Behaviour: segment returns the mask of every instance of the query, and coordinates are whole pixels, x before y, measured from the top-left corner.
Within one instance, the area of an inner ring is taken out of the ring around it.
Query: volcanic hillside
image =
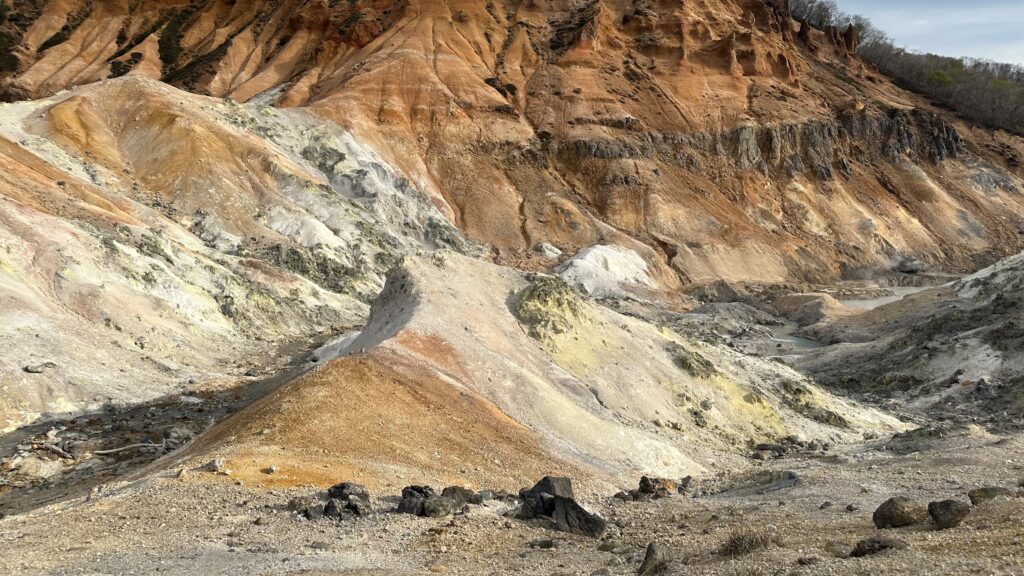
[[[432,199],[444,214],[474,240],[490,244],[503,261],[535,267],[546,263],[530,249],[546,241],[568,253],[627,235],[643,243],[636,248],[654,268],[672,267],[667,285],[718,278],[758,281],[819,280],[927,268],[964,272],[1023,248],[1021,140],[972,128],[888,82],[852,55],[858,43],[855,31],[803,29],[789,18],[785,0],[704,0],[688,2],[641,0],[421,0],[342,2],[314,0],[100,2],[27,0],[5,4],[2,42],[14,50],[2,65],[7,99],[45,96],[69,87],[129,74],[151,77],[197,93],[289,107],[300,106],[344,126]]]
[[[142,402],[212,384],[228,387],[260,373],[257,363],[306,348],[350,326],[361,325],[387,271],[405,254],[447,246],[478,253],[424,196],[343,130],[301,111],[251,106],[190,94],[142,77],[132,76],[89,86],[40,101],[0,105],[0,324],[0,430],[46,416],[99,408],[105,404]]]
[[[834,397],[798,373],[770,359],[747,357],[719,344],[700,343],[666,328],[618,314],[584,299],[557,277],[532,276],[453,253],[440,252],[429,258],[409,258],[392,271],[363,331],[338,352],[342,355],[217,426],[181,458],[193,468],[221,456],[236,480],[278,486],[327,483],[341,472],[375,487],[401,488],[395,482],[463,483],[512,489],[548,469],[614,487],[646,472],[672,477],[703,476],[730,464],[738,465],[751,447],[789,437],[838,445],[860,440],[864,435],[904,430],[902,422],[871,409]],[[278,469],[272,476],[262,472],[272,465]]]

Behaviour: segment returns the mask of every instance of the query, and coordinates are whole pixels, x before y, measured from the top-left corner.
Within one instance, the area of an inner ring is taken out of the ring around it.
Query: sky
[[[900,46],[919,51],[952,56],[968,56],[1024,65],[1024,0],[837,0],[841,9],[848,13],[865,15],[880,29],[884,31]]]

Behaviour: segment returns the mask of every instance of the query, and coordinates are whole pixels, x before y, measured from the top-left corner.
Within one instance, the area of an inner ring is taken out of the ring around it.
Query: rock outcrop
[[[857,28],[818,30],[791,21],[786,1],[722,0],[697,3],[535,2],[444,0],[329,2],[298,0],[178,5],[162,2],[114,3],[68,0],[61,13],[43,16],[40,2],[19,2],[1,25],[0,41],[13,48],[0,66],[7,99],[48,96],[67,88],[124,76],[146,76],[197,93],[280,107],[306,106],[315,114],[344,126],[431,199],[447,218],[475,240],[492,245],[501,261],[545,267],[531,247],[545,242],[570,255],[621,233],[650,247],[649,265],[671,267],[681,280],[824,280],[891,271],[895,262],[912,257],[949,271],[965,271],[1024,247],[1019,139],[972,129],[915,96],[900,90],[856,59]]]

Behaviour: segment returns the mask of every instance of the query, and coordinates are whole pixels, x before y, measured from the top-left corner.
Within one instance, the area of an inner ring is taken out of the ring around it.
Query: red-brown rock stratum
[[[5,41],[15,49],[3,77],[7,98],[42,97],[70,87],[130,74],[147,76],[196,93],[288,107],[301,106],[348,129],[403,174],[472,239],[491,245],[504,263],[535,259],[530,248],[547,241],[569,254],[595,243],[640,241],[636,249],[656,268],[671,267],[667,285],[720,278],[755,281],[830,280],[913,266],[965,272],[1024,247],[1020,139],[975,129],[889,82],[855,57],[856,34],[803,28],[789,18],[785,2],[754,0],[675,2],[589,0],[476,2],[469,0],[105,2],[63,0],[59,11],[42,2],[21,2],[3,26]]]

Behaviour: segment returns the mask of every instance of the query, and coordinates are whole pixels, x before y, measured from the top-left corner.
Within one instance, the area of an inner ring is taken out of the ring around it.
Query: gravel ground
[[[961,527],[940,531],[929,521],[903,529],[876,531],[871,514],[889,496],[905,495],[921,502],[965,497],[970,488],[997,484],[1014,490],[1024,473],[1024,436],[995,437],[977,429],[961,429],[942,435],[918,435],[909,440],[880,439],[830,455],[800,456],[754,464],[745,476],[697,483],[690,493],[647,502],[624,502],[603,494],[578,494],[581,504],[610,521],[606,534],[599,541],[555,531],[543,521],[521,521],[506,515],[516,504],[494,500],[450,518],[421,518],[393,513],[397,498],[380,495],[374,499],[375,515],[340,521],[325,519],[307,520],[288,510],[289,499],[304,495],[324,498],[316,489],[268,490],[233,484],[212,473],[161,471],[137,482],[109,486],[90,495],[0,520],[0,574],[431,574],[636,574],[649,542],[663,542],[672,561],[665,574],[1024,574],[1024,498],[993,500],[977,505]],[[859,540],[881,533],[904,540],[909,547],[862,558],[843,558]],[[765,535],[768,545],[736,558],[722,554],[719,547],[742,528]],[[765,471],[794,472],[799,481],[780,489],[750,481]]]

